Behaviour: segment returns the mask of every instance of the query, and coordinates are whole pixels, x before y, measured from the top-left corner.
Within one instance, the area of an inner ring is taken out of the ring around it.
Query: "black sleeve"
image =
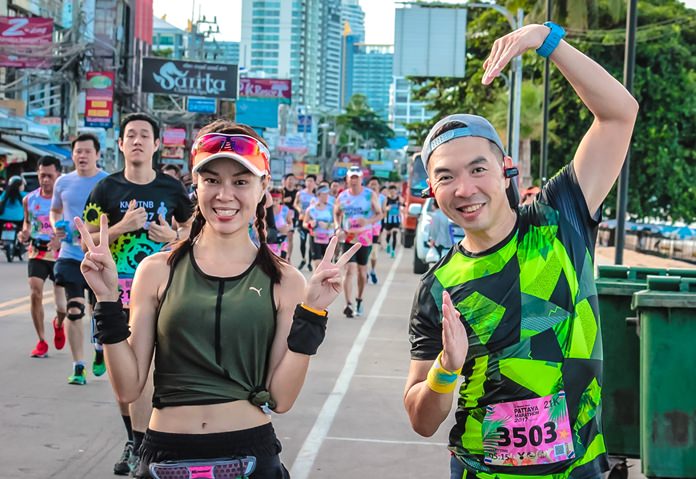
[[[428,274],[421,279],[418,289],[414,298],[410,320],[409,331],[409,337],[411,345],[411,360],[435,360],[442,349],[442,337],[441,310],[434,298],[432,288],[434,283],[439,284],[433,275]]]
[[[177,193],[177,197],[175,210],[173,215],[177,222],[177,223],[181,224],[187,222],[193,214],[194,209],[194,205],[191,199],[184,188],[183,184],[181,184],[178,192]]]
[[[598,225],[601,220],[601,206],[592,215],[588,209],[586,200],[578,182],[573,163],[572,161],[546,184],[541,193],[540,201],[549,205],[556,209],[565,220],[569,222],[589,247],[593,249]]]
[[[105,189],[104,185],[108,177],[105,177],[96,184],[91,191],[85,204],[85,207],[83,211],[83,220],[86,224],[99,225],[99,213],[104,213],[109,217],[106,205],[104,201],[104,195],[103,193]],[[112,225],[111,220],[108,225]]]

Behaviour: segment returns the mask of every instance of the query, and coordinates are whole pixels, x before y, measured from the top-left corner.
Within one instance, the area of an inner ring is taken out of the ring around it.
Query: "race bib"
[[[498,404],[487,406],[482,428],[483,434],[484,463],[489,465],[506,466],[520,466],[548,464],[569,460],[575,457],[566,401],[565,391],[544,397]]]
[[[121,302],[124,308],[128,308],[130,301],[130,296],[133,280],[132,278],[119,278],[118,280],[119,294]]]
[[[316,229],[314,233],[314,239],[316,243],[321,244],[326,244],[329,242],[330,238],[330,232],[327,230],[321,229]]]

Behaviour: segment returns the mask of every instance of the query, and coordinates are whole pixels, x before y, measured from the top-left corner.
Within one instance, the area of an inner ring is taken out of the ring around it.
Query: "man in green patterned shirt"
[[[547,184],[534,202],[519,208],[511,157],[506,156],[499,136],[488,121],[475,115],[452,115],[437,123],[426,138],[421,156],[429,176],[428,186],[444,213],[467,233],[421,280],[410,318],[411,363],[404,401],[414,430],[425,437],[434,434],[451,410],[454,393],[458,390],[456,422],[450,433],[451,479],[597,478],[608,468],[601,426],[602,348],[593,263],[600,206],[621,170],[639,107],[630,94],[603,68],[562,40],[564,29],[550,22],[544,25],[528,25],[497,40],[484,66],[483,84],[489,84],[514,57],[532,49],[552,60],[594,116],[594,121],[579,146],[574,158]],[[465,379],[457,389],[457,377]]]

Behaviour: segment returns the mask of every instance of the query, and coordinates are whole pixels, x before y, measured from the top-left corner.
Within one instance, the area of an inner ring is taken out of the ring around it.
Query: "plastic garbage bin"
[[[696,278],[666,277],[648,277],[646,290],[633,294],[632,307],[637,310],[640,341],[640,448],[643,474],[649,477],[670,478],[696,478],[696,347]]]

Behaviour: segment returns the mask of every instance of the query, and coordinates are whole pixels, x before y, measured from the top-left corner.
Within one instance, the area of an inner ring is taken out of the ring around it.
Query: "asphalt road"
[[[344,299],[339,298],[331,308],[327,339],[312,362],[306,383],[293,409],[286,414],[273,416],[274,427],[283,445],[282,459],[294,479],[355,478],[449,478],[447,436],[451,417],[433,438],[422,438],[412,431],[402,404],[403,389],[409,364],[408,317],[418,278],[411,271],[412,250],[405,250],[392,260],[382,253],[378,267],[379,285],[368,285],[365,297],[366,316],[347,320],[341,313]],[[112,468],[122,449],[125,434],[106,375],[98,378],[88,374],[87,386],[70,386],[66,380],[72,368],[68,346],[57,352],[52,347],[52,331],[49,335],[49,358],[31,359],[29,354],[36,341],[29,313],[26,263],[6,264],[3,259],[0,263],[0,320],[2,327],[0,342],[0,479],[113,479]],[[53,317],[51,290],[48,286],[46,302],[47,319]],[[630,477],[641,477],[634,466]]]

